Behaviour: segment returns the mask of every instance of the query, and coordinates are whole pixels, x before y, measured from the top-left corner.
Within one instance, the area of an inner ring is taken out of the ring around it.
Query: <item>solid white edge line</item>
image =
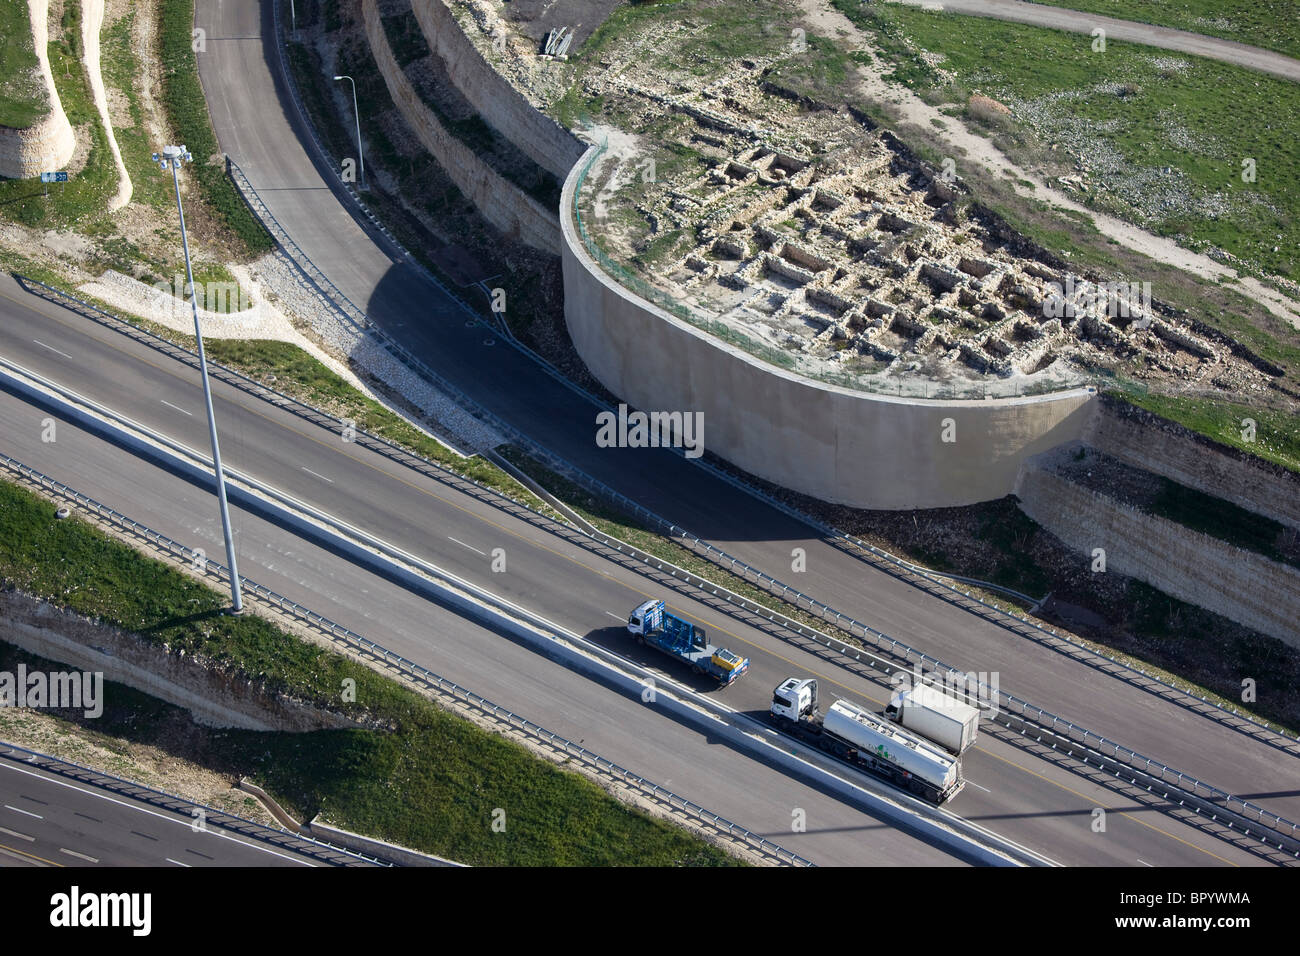
[[[180,825],[192,828],[189,820],[179,819],[130,801],[120,799],[98,791],[85,789],[44,773],[39,773],[16,766],[7,761],[0,761],[0,769],[8,769],[100,799]],[[306,866],[314,866],[313,862],[240,839],[231,834],[205,828],[202,832],[257,850]]]

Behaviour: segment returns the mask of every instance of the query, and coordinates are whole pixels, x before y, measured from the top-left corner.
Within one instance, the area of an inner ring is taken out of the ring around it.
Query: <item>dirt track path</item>
[[[815,32],[839,37],[853,49],[871,54],[872,66],[858,65],[859,90],[865,98],[892,105],[903,123],[912,123],[932,131],[952,148],[958,177],[964,165],[978,164],[996,175],[1009,175],[1008,183],[1022,196],[1038,199],[1061,209],[1082,213],[1094,221],[1098,230],[1118,243],[1155,260],[1212,281],[1227,279],[1228,285],[1300,330],[1300,303],[1251,277],[1238,275],[1236,270],[1117,218],[1085,207],[1055,187],[1049,180],[1018,165],[988,139],[971,131],[959,120],[942,112],[902,85],[888,83],[883,77],[885,70],[870,39],[845,16],[830,6],[829,0],[798,0],[800,8]],[[1019,183],[1020,179],[1035,184],[1033,190]]]
[[[1143,44],[1208,58],[1271,74],[1293,82],[1300,82],[1300,60],[1272,51],[1236,42],[1181,30],[1017,0],[887,0],[891,2],[956,13],[1000,19],[1071,32],[1090,34],[1095,28],[1103,28],[1107,39]]]

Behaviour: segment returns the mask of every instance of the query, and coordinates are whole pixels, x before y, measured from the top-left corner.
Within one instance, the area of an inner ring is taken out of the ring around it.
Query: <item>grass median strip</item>
[[[223,615],[224,595],[162,562],[142,555],[78,518],[56,522],[50,502],[7,481],[0,483],[0,586],[16,589],[204,661],[237,679],[253,680],[272,693],[331,710],[385,729],[345,729],[293,734],[240,731],[210,732],[210,756],[223,770],[251,775],[300,819],[323,813],[333,824],[476,865],[728,865],[736,862],[712,845],[622,805],[590,781],[535,758],[518,745],[487,732],[347,657],[295,638],[270,621],[250,614],[235,618]],[[135,712],[144,707],[137,698],[109,693]],[[149,737],[149,730],[118,714],[136,736]],[[346,702],[341,692],[348,680],[355,681],[355,702]],[[504,830],[492,826],[504,810]]]

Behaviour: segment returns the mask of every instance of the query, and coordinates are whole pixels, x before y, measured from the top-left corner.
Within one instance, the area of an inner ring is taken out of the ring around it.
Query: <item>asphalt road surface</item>
[[[630,642],[622,626],[629,609],[649,596],[665,596],[678,612],[705,625],[713,639],[751,657],[750,673],[718,696],[734,707],[758,715],[766,710],[771,688],[788,675],[811,675],[823,681],[823,691],[880,708],[888,689],[793,645],[754,620],[742,620],[694,596],[667,592],[662,584],[445,486],[219,382],[213,382],[226,462],[602,644],[688,684],[693,679],[669,660]],[[428,602],[236,508],[235,522],[242,573],[379,642],[669,787],[681,781],[683,794],[810,857],[812,852],[774,835],[788,829],[792,806],[809,806],[783,797],[791,783],[772,771],[755,780],[753,767],[718,780],[716,747],[692,754],[673,740],[697,734],[541,659],[535,654],[462,619],[442,614],[431,634]],[[1064,862],[1146,863],[1245,862],[1251,858],[1156,811],[1140,808],[1070,771],[987,734],[963,762],[971,785],[949,807],[964,816]],[[206,447],[197,373],[115,332],[34,299],[40,313],[1,298],[0,354],[58,380],[197,450]],[[220,532],[210,494],[62,424],[55,444],[40,442],[41,412],[5,394],[1,449],[181,541],[221,555]],[[1099,840],[1089,827],[1092,807],[1118,809],[1109,831],[1131,829],[1124,840]],[[1142,707],[1148,696],[1114,681],[1117,704]],[[508,573],[493,573],[489,556],[497,546],[506,551]],[[612,700],[629,711],[611,722]],[[534,682],[554,669],[561,673],[539,688]],[[829,859],[847,863],[842,848]]]
[[[160,866],[194,867],[199,866],[317,866],[321,863],[214,827],[194,828],[194,819],[33,768],[0,760],[0,866]]]
[[[214,41],[198,62],[221,146],[236,158],[275,215],[318,266],[375,321],[463,391],[545,447],[666,518],[830,606],[965,671],[1000,672],[1002,688],[1136,750],[1238,795],[1259,794],[1261,804],[1289,819],[1300,819],[1300,801],[1295,760],[1179,707],[1153,697],[936,598],[828,544],[812,528],[676,455],[657,449],[598,448],[594,441],[597,406],[546,374],[534,360],[505,345],[485,346],[481,329],[466,329],[464,313],[416,270],[390,256],[379,239],[354,221],[330,174],[322,175],[302,144],[308,140],[280,84],[277,53],[270,37],[269,6],[246,0],[200,3],[197,21]],[[788,571],[793,547],[805,549],[808,571],[797,576]]]

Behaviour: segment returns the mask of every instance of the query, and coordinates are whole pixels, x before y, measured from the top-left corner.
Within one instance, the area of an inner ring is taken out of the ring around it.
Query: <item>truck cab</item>
[[[770,710],[773,715],[797,723],[800,719],[815,717],[818,709],[817,694],[817,682],[814,678],[801,680],[793,677],[784,681],[774,689],[774,694]]]
[[[633,635],[643,634],[656,627],[657,623],[648,622],[647,618],[651,616],[657,605],[662,609],[662,602],[650,600],[639,605],[630,612],[627,624],[627,631]]]

